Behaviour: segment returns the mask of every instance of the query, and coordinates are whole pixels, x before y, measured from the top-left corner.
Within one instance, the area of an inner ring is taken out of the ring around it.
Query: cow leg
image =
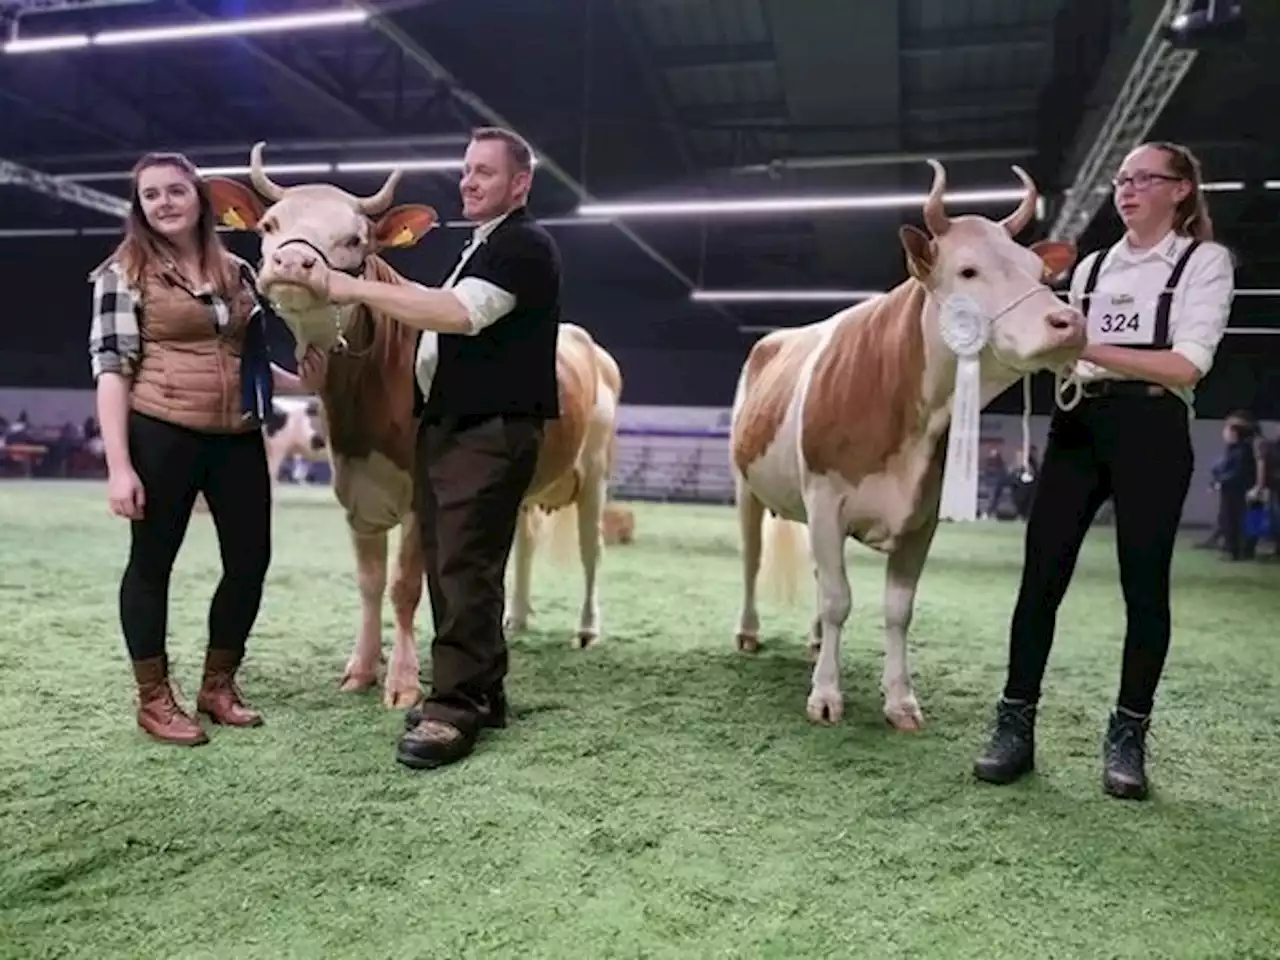
[[[816,663],[821,647],[822,628],[821,605],[821,593],[819,585],[817,568],[815,566],[814,571],[815,601],[816,611],[811,626],[810,636],[807,646],[807,650],[810,662]]]
[[[390,595],[395,618],[395,638],[384,684],[384,705],[391,709],[408,709],[421,699],[420,668],[417,640],[414,628],[414,618],[422,596],[425,570],[416,514],[410,513],[400,523],[399,546],[391,578]]]
[[[361,624],[354,649],[347,663],[340,689],[345,692],[360,691],[374,686],[377,681],[377,669],[382,657],[381,628],[382,603],[387,577],[387,533],[363,534],[352,531],[351,535],[356,555],[358,584],[361,601]]]
[[[819,596],[820,646],[812,677],[811,690],[807,703],[807,714],[812,722],[834,724],[842,719],[843,699],[840,687],[840,645],[842,631],[850,612],[852,599],[845,565],[844,530],[839,517],[840,504],[838,497],[816,497],[807,505],[812,556],[816,566]]]
[[[918,583],[937,527],[936,512],[926,525],[903,536],[896,549],[887,559],[884,604],[885,628],[885,658],[881,685],[885,698],[883,710],[887,720],[898,730],[913,731],[923,728],[924,719],[912,688],[907,653],[907,637],[913,614]]]
[[[531,575],[533,559],[537,543],[540,521],[536,506],[526,506],[521,509],[517,523],[516,535],[512,550],[513,586],[507,597],[507,608],[504,618],[504,631],[512,635],[525,631],[532,611],[531,598]]]
[[[598,640],[600,633],[600,610],[597,589],[597,576],[603,545],[602,522],[608,479],[607,473],[587,475],[578,494],[577,509],[579,548],[584,577],[584,594],[576,643],[579,648],[585,649]]]
[[[763,533],[764,505],[748,488],[744,479],[736,477],[736,496],[740,535],[743,582],[742,602],[736,636],[736,645],[740,652],[753,653],[760,649],[760,625],[756,593],[763,549]]]

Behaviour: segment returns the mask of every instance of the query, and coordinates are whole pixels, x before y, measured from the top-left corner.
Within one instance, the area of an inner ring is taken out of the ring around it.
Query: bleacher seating
[[[733,487],[729,459],[728,432],[700,432],[654,429],[633,429],[621,428],[618,437],[618,453],[611,484],[612,496],[621,499],[673,502],[732,503]]]

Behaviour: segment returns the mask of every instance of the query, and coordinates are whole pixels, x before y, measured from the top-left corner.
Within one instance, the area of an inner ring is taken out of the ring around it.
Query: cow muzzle
[[[1087,330],[1084,317],[1075,309],[1065,308],[1050,313],[1046,318],[1049,335],[1049,349],[1064,356],[1067,361],[1075,361],[1087,343]]]

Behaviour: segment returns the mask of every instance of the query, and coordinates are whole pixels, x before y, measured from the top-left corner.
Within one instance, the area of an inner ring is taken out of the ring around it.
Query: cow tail
[[[812,564],[806,527],[802,524],[778,518],[771,512],[765,512],[763,531],[763,545],[759,581],[762,595],[789,606],[797,604],[803,585],[812,583]]]

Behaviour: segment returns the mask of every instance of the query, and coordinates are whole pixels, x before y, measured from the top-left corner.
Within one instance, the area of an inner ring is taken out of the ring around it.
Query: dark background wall
[[[624,403],[726,407],[731,401],[736,376],[754,337],[737,333],[735,322],[689,301],[687,295],[668,279],[654,278],[652,297],[638,298],[620,291],[637,289],[635,283],[577,274],[574,269],[573,246],[591,239],[577,236],[565,244],[566,318],[585,326],[619,359],[625,378]],[[90,300],[89,271],[114,247],[113,237],[11,239],[0,242],[0,285],[6,291],[0,352],[0,387],[90,387],[85,346]],[[1263,418],[1280,419],[1280,336],[1227,336],[1220,350],[1216,366],[1199,390],[1199,416],[1217,418],[1236,408],[1249,408]],[[389,260],[405,274],[428,284],[446,274],[467,234],[450,230],[440,241],[390,255]],[[735,311],[743,324],[792,323],[821,316],[828,307],[820,304],[802,310],[775,307]],[[1280,299],[1238,298],[1231,323],[1236,326],[1273,325]],[[989,412],[1020,412],[1021,388],[1014,387],[996,401]],[[1051,402],[1051,378],[1042,375],[1035,380],[1035,409],[1046,412]],[[250,237],[232,237],[232,248],[256,263],[256,241]],[[563,233],[583,234],[583,228]]]

